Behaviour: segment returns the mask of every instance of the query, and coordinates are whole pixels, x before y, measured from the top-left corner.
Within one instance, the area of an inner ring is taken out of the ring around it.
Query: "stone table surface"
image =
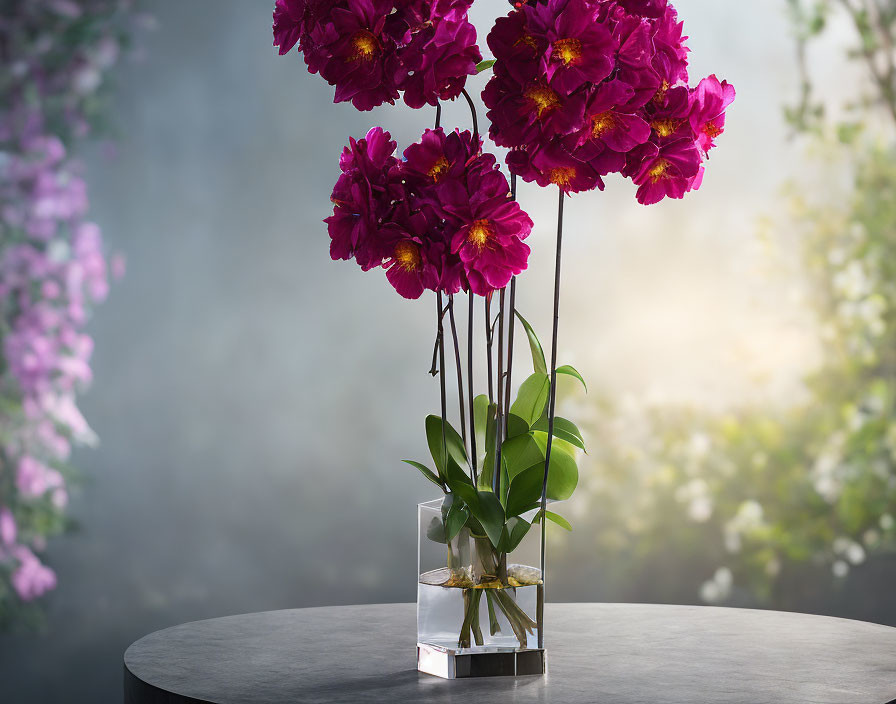
[[[613,604],[547,604],[545,618],[549,673],[543,677],[443,680],[416,672],[415,607],[412,603],[285,610],[219,618],[180,625],[148,635],[132,645],[125,653],[125,704],[212,702],[217,704],[350,703],[399,704],[405,702],[500,704],[505,702],[579,704],[888,704],[896,702],[896,629],[870,623],[792,613],[710,607]]]

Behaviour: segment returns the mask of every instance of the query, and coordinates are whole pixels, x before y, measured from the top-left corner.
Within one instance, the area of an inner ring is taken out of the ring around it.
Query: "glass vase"
[[[539,631],[542,621],[544,588],[540,567],[540,525],[534,525],[511,553],[498,552],[485,535],[474,535],[466,525],[448,541],[445,530],[446,503],[444,498],[418,504],[418,585],[417,608],[418,670],[448,679],[481,676],[543,674],[546,666],[545,650],[539,644]]]

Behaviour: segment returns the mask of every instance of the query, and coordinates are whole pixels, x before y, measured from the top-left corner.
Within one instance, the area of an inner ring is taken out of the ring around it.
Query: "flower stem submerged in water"
[[[506,567],[506,580],[499,579],[496,575],[484,574],[474,577],[471,570],[443,568],[423,573],[419,579],[419,609],[418,616],[424,641],[446,647],[463,649],[475,647],[526,648],[534,647],[536,623],[528,614],[537,612],[537,600],[541,593],[541,575],[537,568],[512,563]],[[485,609],[482,603],[483,594],[486,598]]]

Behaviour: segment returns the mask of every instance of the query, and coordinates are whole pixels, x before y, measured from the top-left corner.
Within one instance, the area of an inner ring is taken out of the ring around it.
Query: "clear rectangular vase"
[[[419,671],[448,679],[487,676],[541,675],[546,671],[546,656],[539,633],[543,619],[544,587],[540,567],[540,525],[534,525],[511,553],[497,552],[486,536],[474,535],[466,525],[450,541],[446,541],[444,499],[418,504],[417,662]]]

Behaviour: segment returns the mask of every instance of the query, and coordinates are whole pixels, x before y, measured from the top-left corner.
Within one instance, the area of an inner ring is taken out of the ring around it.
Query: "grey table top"
[[[227,617],[185,624],[154,633],[134,643],[125,654],[125,704],[204,702],[227,704],[444,702],[498,704],[506,702],[584,704],[889,704],[896,701],[896,629],[869,623],[791,613],[706,607],[612,604],[547,604],[545,617],[549,672],[545,677],[471,679],[446,681],[415,671],[415,608],[413,603],[286,610]]]

